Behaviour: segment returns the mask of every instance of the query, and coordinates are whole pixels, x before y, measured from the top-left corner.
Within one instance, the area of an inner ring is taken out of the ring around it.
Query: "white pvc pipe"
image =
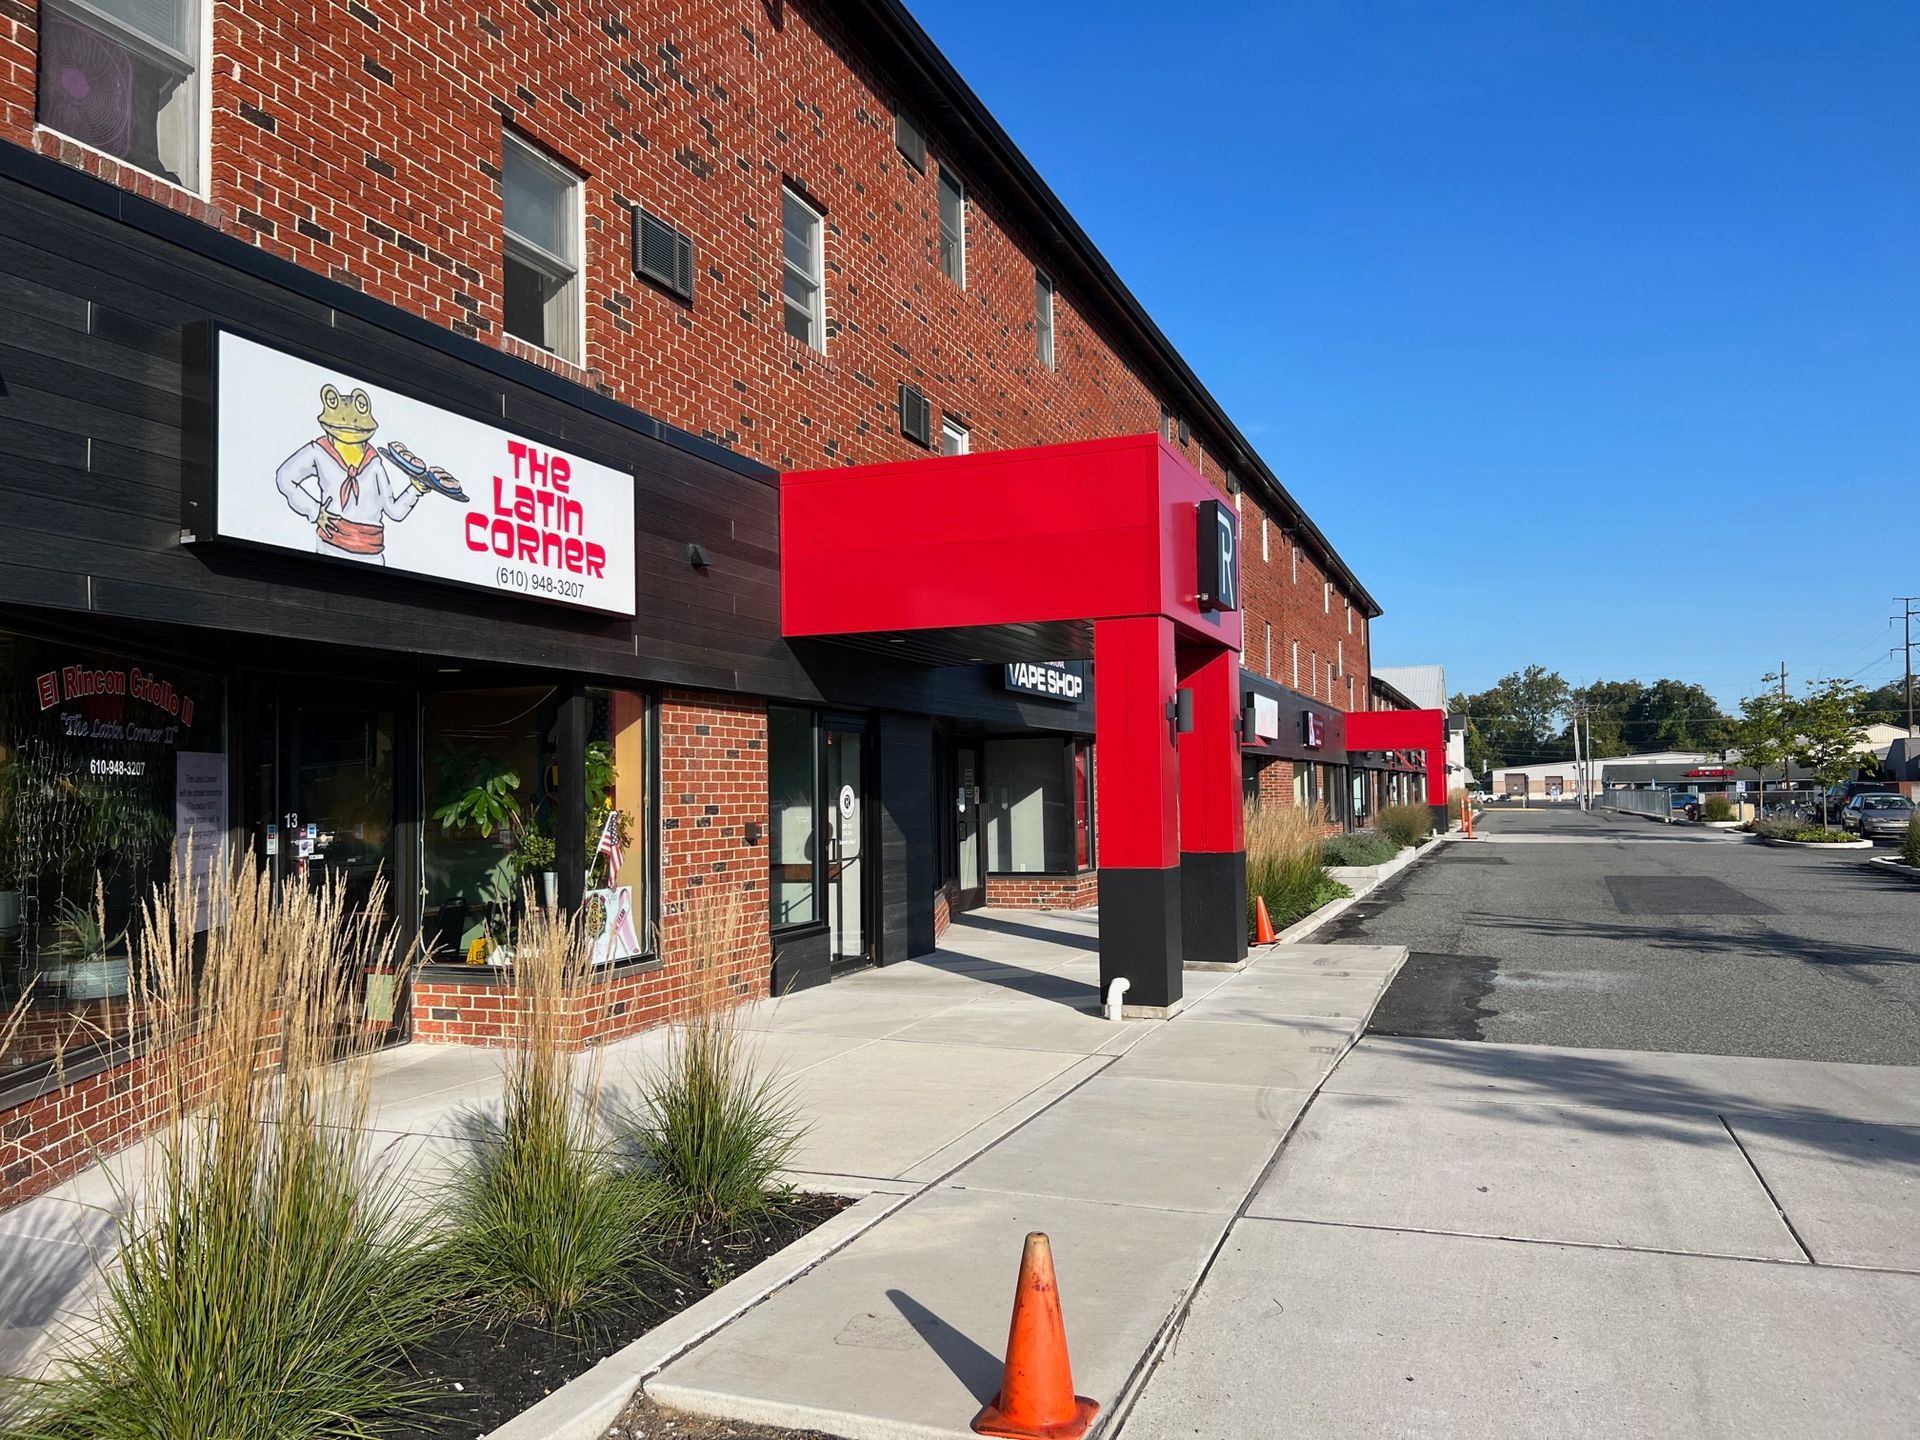
[[[1129,987],[1129,980],[1125,977],[1116,977],[1109,985],[1105,1004],[1107,1020],[1118,1023],[1123,1017],[1123,998]]]

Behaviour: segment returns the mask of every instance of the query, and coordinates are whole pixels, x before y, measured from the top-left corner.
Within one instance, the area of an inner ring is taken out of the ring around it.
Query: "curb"
[[[1813,851],[1873,850],[1874,842],[1865,839],[1836,842],[1804,842],[1768,836],[1752,836],[1764,845],[1781,848],[1795,848]]]
[[[1909,866],[1894,856],[1877,856],[1866,861],[1866,865],[1880,873],[1889,874],[1911,883],[1920,884],[1920,867]]]
[[[1441,843],[1452,839],[1465,844],[1465,837],[1456,831],[1443,835],[1436,835],[1428,842],[1414,848],[1394,861],[1383,863],[1384,874],[1370,882],[1363,882],[1354,886],[1355,894],[1331,902],[1279,932],[1272,947],[1249,946],[1249,958],[1258,950],[1264,952],[1280,945],[1303,941],[1369,894],[1388,878],[1401,872],[1436,851]]]
[[[488,1434],[483,1440],[596,1440],[623,1411],[648,1377],[848,1244],[911,1198],[909,1193],[873,1193],[659,1325]]]

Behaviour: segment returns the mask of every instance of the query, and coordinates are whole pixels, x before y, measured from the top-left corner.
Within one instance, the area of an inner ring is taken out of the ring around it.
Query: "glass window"
[[[230,786],[222,684],[217,678],[161,660],[123,657],[83,646],[0,634],[0,1015],[27,993],[31,1004],[0,1058],[0,1080],[124,1035],[138,908],[191,842],[195,873],[206,876],[228,838]]]
[[[970,450],[970,433],[967,427],[951,417],[942,417],[941,454],[950,456],[967,454]]]
[[[820,753],[817,730],[812,712],[790,707],[769,706],[768,756],[772,922],[776,928],[817,922],[823,917],[820,900],[822,849],[816,838]]]
[[[1304,809],[1312,804],[1310,777],[1312,767],[1302,762],[1294,762],[1292,766],[1292,784],[1293,802],[1295,806]]]
[[[940,168],[939,183],[940,267],[946,276],[964,287],[966,280],[965,187],[959,179],[944,162]]]
[[[1078,870],[1089,870],[1094,864],[1093,754],[1091,744],[1079,743],[1075,751],[1074,798],[1075,814],[1075,865]]]
[[[501,188],[505,226],[504,325],[509,333],[569,360],[579,360],[579,227],[580,179],[509,134],[504,144]]]
[[[584,863],[588,935],[593,937],[595,963],[610,963],[653,952],[653,867],[654,823],[650,715],[648,697],[627,691],[588,689],[590,711],[584,761]]]
[[[1039,361],[1050,369],[1055,366],[1054,313],[1054,290],[1050,278],[1042,272],[1035,272],[1036,346]]]
[[[201,123],[200,10],[195,0],[48,0],[41,7],[37,105],[39,124],[185,188],[198,188]]]
[[[823,303],[824,276],[821,214],[791,190],[783,187],[783,255],[786,325],[787,333],[823,353],[826,349]]]
[[[559,693],[553,686],[440,692],[423,697],[425,820],[422,829],[423,938],[434,962],[485,962],[494,946],[506,943],[526,885],[549,904],[557,902],[559,858],[554,840],[558,774],[555,740]]]
[[[984,814],[989,871],[995,873],[1070,873],[1075,849],[1075,797],[1069,791],[1070,769],[1067,748],[1072,742],[1050,738],[987,741],[985,748],[986,800]]]

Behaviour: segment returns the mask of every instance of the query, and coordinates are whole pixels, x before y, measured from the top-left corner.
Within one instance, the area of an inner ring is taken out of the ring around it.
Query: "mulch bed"
[[[837,1440],[825,1432],[813,1430],[798,1431],[734,1421],[710,1419],[665,1409],[641,1395],[606,1432],[606,1440]]]
[[[753,1228],[729,1234],[705,1233],[664,1245],[654,1257],[671,1273],[635,1301],[598,1313],[589,1328],[557,1332],[529,1323],[468,1324],[446,1332],[412,1357],[414,1371],[442,1392],[431,1412],[400,1433],[471,1440],[494,1429],[675,1314],[782,1249],[852,1203],[845,1196],[799,1195],[780,1203]],[[712,1431],[714,1437],[787,1435],[789,1431]],[[682,1429],[676,1435],[707,1435]]]

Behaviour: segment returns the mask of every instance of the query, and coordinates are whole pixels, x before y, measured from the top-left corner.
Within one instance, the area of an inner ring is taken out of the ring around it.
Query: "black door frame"
[[[841,955],[832,949],[834,942],[829,940],[829,973],[838,975],[870,967],[877,963],[877,901],[880,877],[879,854],[876,844],[875,805],[876,792],[875,729],[870,716],[858,713],[826,712],[820,715],[820,820],[827,823],[837,809],[837,796],[829,782],[834,734],[857,735],[861,744],[857,794],[859,809],[860,915],[861,951],[855,955]],[[839,904],[838,855],[830,855],[825,873],[827,906]],[[836,927],[829,921],[829,934],[846,932],[844,925]],[[832,833],[839,834],[836,821]]]

